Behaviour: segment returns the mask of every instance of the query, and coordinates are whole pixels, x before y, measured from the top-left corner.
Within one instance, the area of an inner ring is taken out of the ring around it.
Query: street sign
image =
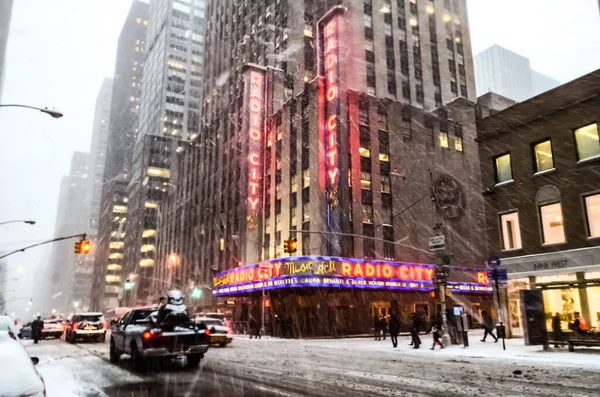
[[[429,237],[429,249],[430,251],[441,250],[445,249],[445,236],[442,235],[440,236]]]
[[[492,268],[498,268],[501,264],[501,259],[495,256],[490,256],[487,262],[488,266]]]
[[[497,276],[499,281],[507,281],[508,279],[507,269],[496,269]]]

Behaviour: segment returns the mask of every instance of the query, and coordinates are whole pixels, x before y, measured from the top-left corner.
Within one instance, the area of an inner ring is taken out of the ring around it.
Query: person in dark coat
[[[42,320],[41,321],[41,316],[38,316],[36,320],[34,320],[31,324],[32,333],[32,337],[34,341],[35,345],[36,344],[39,342],[37,341],[41,339],[42,330],[44,326],[44,324]]]
[[[417,349],[420,347],[421,341],[419,335],[419,330],[421,329],[422,323],[421,315],[417,313],[415,313],[412,320],[410,332],[411,332],[412,341],[411,345],[413,346],[413,349]]]
[[[390,316],[389,325],[389,329],[391,340],[392,340],[393,348],[397,348],[398,342],[398,337],[400,330],[400,323],[399,319],[394,312]]]
[[[379,324],[381,331],[382,336],[384,341],[386,339],[386,335],[387,329],[388,324],[385,316],[381,316]]]
[[[373,324],[375,340],[380,340],[381,338],[381,329],[379,317],[375,316],[373,318]]]
[[[482,340],[480,341],[484,342],[488,334],[492,336],[494,339],[496,344],[498,342],[498,338],[494,335],[493,331],[494,327],[494,321],[490,315],[485,311],[482,311],[482,325],[484,329],[484,335]]]
[[[564,341],[563,335],[561,327],[561,322],[560,315],[559,313],[555,313],[555,315],[552,319],[552,327],[553,335],[555,342]],[[556,348],[560,347],[560,345],[556,344],[553,346]]]
[[[447,331],[450,338],[450,343],[454,345],[458,344],[457,331],[457,322],[456,317],[453,312],[452,310],[448,309],[445,310],[446,318],[446,322],[448,330]]]
[[[254,316],[250,315],[249,323],[250,329],[250,338],[251,340],[254,335],[257,339],[261,339],[260,329],[261,329],[260,321],[255,318]]]
[[[441,337],[442,331],[441,333],[442,328],[442,324],[438,321],[435,321],[432,326],[433,344],[431,350],[435,349],[436,344],[440,344],[439,345],[442,350],[444,347],[441,341]]]

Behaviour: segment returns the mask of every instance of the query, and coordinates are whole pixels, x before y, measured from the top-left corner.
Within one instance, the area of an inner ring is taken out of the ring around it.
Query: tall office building
[[[135,286],[124,299],[131,304],[148,302],[153,299],[152,283],[155,278],[155,267],[158,227],[165,199],[170,190],[179,188],[171,177],[171,165],[197,138],[200,131],[200,109],[203,81],[204,26],[205,0],[158,0],[150,3],[145,63],[141,97],[134,99],[140,103],[140,127],[134,149],[132,175],[127,188],[129,201],[128,206],[125,241],[125,272]]]
[[[530,98],[541,93],[558,86],[560,83],[553,79],[531,69],[529,59],[519,54],[513,52],[498,45],[494,45],[479,53],[474,57],[475,79],[478,97],[490,91],[519,102]]]
[[[8,290],[6,285],[7,261],[0,259],[0,314],[4,314],[6,311],[7,300],[8,294],[7,295]]]
[[[13,0],[5,0],[0,3],[0,100],[2,96],[3,83],[5,75],[5,69],[4,71],[6,50],[10,28],[10,24],[12,13]]]
[[[259,306],[263,278],[277,277],[268,284],[271,313],[290,317],[301,334],[367,331],[372,315],[386,314],[395,305],[401,304],[403,313],[415,312],[415,302],[422,300],[429,313],[436,309],[427,291],[432,291],[436,257],[427,251],[429,237],[445,235],[446,260],[466,268],[482,263],[483,248],[478,237],[482,207],[480,184],[472,176],[478,174],[474,109],[475,90],[466,1],[352,0],[324,1],[209,1],[207,5],[205,85],[202,107],[203,123],[198,148],[187,154],[179,169],[190,170],[185,186],[178,186],[178,200],[194,202],[192,212],[168,214],[173,230],[180,230],[162,251],[174,253],[173,261],[160,255],[162,289],[178,284],[201,289],[197,306],[214,306],[233,313],[234,319],[247,320]],[[374,284],[369,292],[358,293],[363,281],[349,278],[376,274],[387,279]],[[282,248],[290,235],[298,239],[297,256],[288,259]],[[473,274],[459,269],[452,272],[456,283]],[[477,296],[463,298],[474,308],[483,304]],[[338,287],[339,294],[328,294],[328,287]],[[328,319],[318,326],[310,318]],[[266,261],[266,276],[257,265]],[[232,295],[236,298],[213,299]]]
[[[110,121],[103,166],[104,170],[99,213],[99,224],[94,271],[94,283],[92,293],[94,310],[118,307],[123,296],[123,283],[126,277],[122,274],[126,215],[128,205],[127,186],[130,179],[134,145],[138,133],[139,113],[143,68],[146,52],[146,37],[148,22],[148,2],[137,0],[132,3],[119,37],[114,75],[111,88]]]

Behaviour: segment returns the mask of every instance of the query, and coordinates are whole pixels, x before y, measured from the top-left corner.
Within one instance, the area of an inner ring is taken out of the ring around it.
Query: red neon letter
[[[384,265],[382,270],[383,274],[384,277],[389,278],[391,277],[393,272],[391,266],[387,265]]]
[[[340,171],[336,168],[332,170],[329,170],[328,172],[328,176],[329,174],[331,184],[335,184],[337,180],[338,171]]]
[[[354,275],[355,277],[359,276],[363,277],[364,275],[364,273],[361,265],[359,264],[355,264],[354,271]]]
[[[331,102],[332,101],[336,99],[337,95],[337,88],[336,86],[332,86],[328,89],[327,94],[327,100]]]
[[[327,47],[325,52],[328,53],[331,51],[329,50],[334,50],[336,47],[336,40],[335,40],[332,39],[327,41]]]
[[[251,84],[253,85],[260,86],[261,84],[261,78],[260,74],[256,73],[252,73],[251,76]]]
[[[329,54],[331,55],[327,55],[326,60],[326,70],[329,70],[335,65],[336,61],[336,56],[333,54]]]
[[[249,156],[249,158],[250,162],[254,165],[259,165],[259,155],[256,153],[254,153]]]
[[[337,116],[335,115],[331,115],[328,120],[327,123],[328,129],[331,131],[335,130],[337,128],[337,124],[336,120]]]
[[[327,38],[331,36],[334,33],[335,29],[335,21],[332,21],[328,24],[327,25],[325,31],[325,37]]]
[[[367,263],[366,266],[366,276],[368,277],[372,277],[374,275],[375,271],[375,269],[373,265],[369,263]]]
[[[251,101],[250,104],[250,111],[253,112],[259,112],[260,110],[260,104],[256,101]]]
[[[251,129],[249,133],[251,138],[252,139],[256,141],[260,140],[260,136],[261,134],[259,130],[255,129]]]
[[[342,276],[351,276],[351,267],[350,263],[344,262],[342,264]]]
[[[400,266],[399,270],[400,276],[403,279],[408,279],[409,277],[408,272],[408,268],[405,266]]]
[[[251,98],[255,98],[259,100],[261,99],[260,93],[258,88],[253,88],[251,91],[250,99]]]
[[[329,159],[330,166],[333,167],[336,165],[336,157],[337,153],[335,149],[331,149],[327,154],[327,156]]]
[[[426,275],[426,279],[429,280],[433,280],[433,269],[427,268],[425,270]]]
[[[259,183],[253,182],[249,182],[249,186],[251,190],[251,194],[253,195],[257,194],[258,184]]]
[[[250,205],[253,210],[257,208],[256,207],[258,203],[259,199],[257,198],[250,198],[249,196],[248,201]]]

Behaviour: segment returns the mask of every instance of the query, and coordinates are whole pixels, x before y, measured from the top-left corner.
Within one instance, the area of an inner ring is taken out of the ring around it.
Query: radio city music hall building
[[[207,2],[206,79],[202,112],[205,129],[199,138],[198,150],[186,151],[179,177],[184,188],[174,192],[168,204],[173,212],[192,202],[184,217],[163,217],[159,247],[158,277],[205,290],[196,307],[219,309],[242,321],[260,314],[263,285],[267,296],[268,315],[289,318],[296,335],[319,334],[337,335],[368,331],[372,317],[398,309],[404,326],[413,311],[435,314],[436,255],[428,251],[428,238],[444,234],[446,254],[452,256],[447,302],[461,307],[478,319],[480,310],[491,307],[491,290],[481,268],[486,258],[478,155],[475,140],[475,90],[465,2],[357,1],[307,1]],[[298,239],[298,252],[292,258],[283,252],[283,241],[292,235]],[[178,266],[169,266],[168,255],[177,254]],[[169,288],[163,280],[154,284],[157,290]]]

